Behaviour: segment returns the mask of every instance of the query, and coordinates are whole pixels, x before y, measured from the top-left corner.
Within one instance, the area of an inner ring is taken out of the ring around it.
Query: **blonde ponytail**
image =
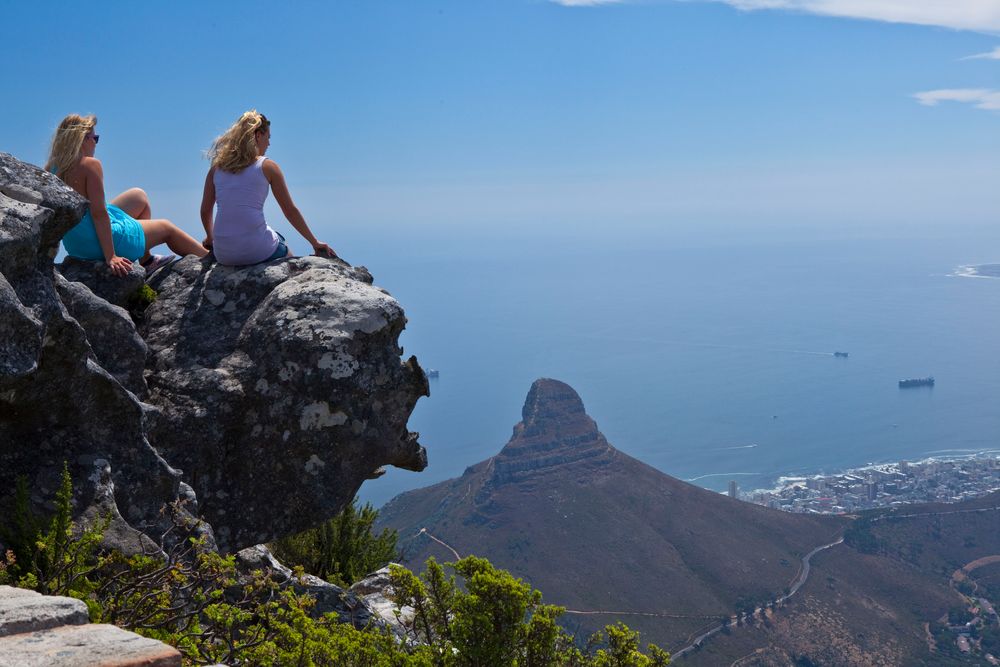
[[[256,137],[256,132],[264,132],[269,129],[270,123],[266,117],[255,110],[246,112],[223,134],[216,139],[207,153],[213,167],[231,173],[238,173],[255,162],[258,156]]]

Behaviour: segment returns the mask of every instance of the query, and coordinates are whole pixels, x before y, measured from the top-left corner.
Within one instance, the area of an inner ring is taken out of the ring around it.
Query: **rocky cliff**
[[[418,397],[428,394],[426,378],[413,357],[403,362],[397,340],[406,322],[402,308],[387,292],[374,286],[366,269],[338,260],[307,257],[242,268],[222,267],[209,259],[185,258],[153,276],[158,297],[141,315],[138,329],[126,310],[145,276],[137,265],[126,279],[111,277],[101,265],[68,261],[57,274],[53,265],[61,237],[81,218],[87,203],[53,176],[0,153],[0,489],[12,489],[18,476],[26,476],[39,497],[52,495],[64,461],[72,467],[79,512],[109,511],[117,517],[112,533],[124,541],[162,529],[164,506],[177,501],[207,519],[222,550],[234,551],[315,525],[339,512],[363,482],[388,464],[420,471],[426,464],[426,453],[405,425]]]

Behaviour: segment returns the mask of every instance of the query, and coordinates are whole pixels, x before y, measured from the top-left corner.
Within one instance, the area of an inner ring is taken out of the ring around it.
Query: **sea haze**
[[[426,238],[414,233],[393,244],[359,239],[346,246],[405,307],[410,321],[401,343],[426,368],[441,371],[409,422],[428,450],[429,466],[422,474],[394,470],[362,487],[360,497],[379,506],[398,493],[460,475],[465,467],[495,454],[508,439],[532,380],[545,376],[566,381],[580,393],[588,411],[614,446],[671,475],[720,491],[734,478],[744,490],[771,485],[781,475],[826,472],[877,462],[1000,448],[1000,358],[993,335],[1000,327],[1000,280],[954,277],[959,265],[1000,260],[996,239],[977,237],[813,240],[756,237],[730,243],[723,239],[618,241],[537,239],[506,241],[465,238],[458,232]],[[938,379],[934,389],[898,390],[898,379],[931,375]],[[849,358],[834,358],[833,351],[848,351]]]

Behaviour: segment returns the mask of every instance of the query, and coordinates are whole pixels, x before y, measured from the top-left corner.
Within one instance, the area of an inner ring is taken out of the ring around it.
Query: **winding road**
[[[844,539],[842,536],[835,541],[815,548],[802,557],[800,571],[798,576],[787,593],[775,599],[771,604],[781,604],[790,598],[804,585],[808,578],[811,570],[811,558],[820,552],[843,543]],[[696,637],[690,644],[671,654],[672,659],[678,658],[698,647],[707,639],[721,631],[731,623],[727,620]],[[753,613],[761,612],[762,608],[758,607]]]

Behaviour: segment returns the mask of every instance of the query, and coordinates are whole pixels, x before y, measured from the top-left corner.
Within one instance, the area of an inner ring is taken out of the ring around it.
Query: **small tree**
[[[340,586],[348,586],[371,572],[379,569],[398,557],[396,530],[383,529],[378,535],[374,531],[374,524],[378,516],[377,510],[369,503],[359,508],[355,498],[340,514],[316,528],[278,540],[269,545],[276,557],[290,566],[300,565],[308,572]]]
[[[0,583],[9,583],[48,594],[73,596],[86,600],[94,588],[90,576],[98,565],[97,552],[109,519],[102,518],[94,525],[78,531],[72,519],[72,480],[66,463],[64,463],[60,486],[55,497],[55,510],[48,522],[31,511],[26,477],[19,478],[16,485],[10,524],[3,526],[3,539],[8,548],[0,568]]]

